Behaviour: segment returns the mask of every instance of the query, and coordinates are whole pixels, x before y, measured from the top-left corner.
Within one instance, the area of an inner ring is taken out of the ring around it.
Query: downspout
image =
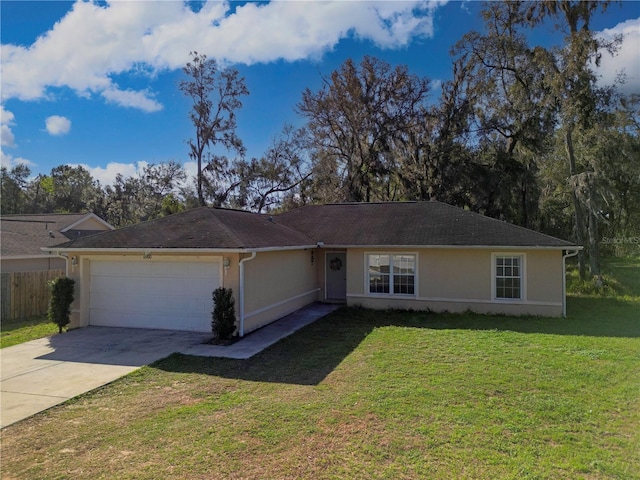
[[[69,277],[69,261],[68,254],[62,254],[58,252],[55,254],[59,257],[64,259],[65,261],[65,276],[68,277]]]
[[[244,262],[252,260],[256,257],[257,253],[256,251],[251,252],[251,256],[241,259],[239,263],[239,336],[242,337],[244,336],[244,322],[245,318],[244,297]]]
[[[578,255],[580,249],[577,249],[573,251],[567,251],[567,253],[563,254],[563,267],[562,286],[563,294],[562,301],[562,305],[563,310],[562,314],[563,318],[566,318],[567,314],[566,310],[567,306],[566,295],[566,258],[574,257],[574,256]]]

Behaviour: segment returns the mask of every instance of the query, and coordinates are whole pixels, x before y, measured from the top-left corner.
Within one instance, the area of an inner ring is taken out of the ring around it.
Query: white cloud
[[[597,72],[601,75],[601,82],[605,85],[609,85],[613,84],[619,74],[624,73],[626,77],[626,83],[620,86],[620,90],[626,94],[636,93],[640,95],[640,57],[639,53],[640,39],[640,18],[625,21],[610,29],[603,30],[600,34],[603,38],[610,40],[621,33],[624,36],[623,41],[616,55],[612,57],[611,55],[605,52],[602,57],[601,64]]]
[[[14,114],[9,111],[4,109],[4,106],[0,105],[0,142],[1,146],[6,147],[16,147],[15,138],[13,133],[10,126],[14,125]]]
[[[193,161],[188,161],[183,163],[183,164],[185,171],[187,177],[186,182],[187,183],[191,182],[191,180],[197,177],[197,162]]]
[[[344,37],[351,37],[371,41],[382,48],[397,48],[407,45],[413,38],[433,35],[433,12],[443,1],[370,2],[352,1],[276,1],[266,4],[249,3],[236,7],[234,12],[228,2],[208,2],[196,13],[186,3],[177,1],[131,2],[112,1],[103,5],[78,0],[65,16],[30,46],[2,45],[3,72],[2,79],[2,97],[29,100],[45,98],[51,95],[51,87],[67,87],[84,96],[98,94],[116,104],[148,111],[158,111],[161,107],[149,90],[120,89],[111,76],[135,71],[153,74],[164,69],[179,69],[189,60],[188,52],[195,50],[226,63],[265,63],[279,60],[292,61],[317,57],[330,50]]]
[[[71,121],[67,118],[62,116],[54,115],[46,118],[45,123],[47,132],[51,135],[58,136],[67,134],[71,128]]]
[[[138,108],[147,112],[153,112],[161,110],[163,107],[161,104],[149,97],[151,96],[147,90],[141,92],[139,91],[128,90],[124,91],[113,87],[110,87],[102,92],[102,96],[108,101],[124,107]]]
[[[15,117],[13,113],[5,109],[3,105],[0,105],[0,166],[10,169],[19,164],[24,164],[28,166],[32,166],[35,164],[27,159],[14,156],[5,152],[1,147],[16,148],[15,138],[11,126],[15,125]]]
[[[1,145],[9,147],[15,147],[15,139],[12,131],[10,127],[3,123],[0,127],[0,131]]]
[[[88,171],[94,179],[99,181],[103,186],[112,185],[117,175],[120,174],[125,178],[137,175],[142,172],[143,168],[149,164],[147,162],[141,161],[142,162],[130,163],[125,163],[111,162],[104,167],[92,167],[86,164],[68,164],[72,167],[76,167],[81,166]]]
[[[341,39],[351,36],[364,40],[369,40],[382,48],[396,48],[406,45],[415,37],[429,36],[433,34],[432,16],[434,8],[441,3],[416,1],[402,2],[364,2],[356,1],[312,2],[293,1],[289,2],[272,2],[266,5],[251,3],[238,7],[235,14],[219,19],[217,27],[204,29],[199,51],[225,61],[249,64],[279,60],[294,61],[318,56],[333,48]],[[181,24],[174,24],[175,30],[184,28]],[[159,36],[156,41],[163,42],[167,37]]]
[[[439,79],[433,79],[431,82],[430,87],[431,91],[439,94],[442,90],[443,81]]]
[[[35,165],[33,162],[27,159],[19,157],[16,158],[11,155],[6,153],[0,149],[0,166],[5,167],[10,170],[11,169],[19,164],[23,164],[31,167]]]
[[[120,174],[125,178],[134,176],[137,176],[142,173],[144,168],[150,165],[149,162],[143,161],[132,163],[127,163],[111,162],[104,167],[99,166],[93,167],[86,164],[69,164],[69,166],[74,167],[80,166],[87,170],[95,180],[99,180],[102,186],[112,185],[117,175]],[[188,161],[183,164],[187,177],[185,184],[190,183],[192,179],[197,175],[197,163],[192,161]]]

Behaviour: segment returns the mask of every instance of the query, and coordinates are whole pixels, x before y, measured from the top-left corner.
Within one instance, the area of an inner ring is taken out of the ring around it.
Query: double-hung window
[[[494,257],[494,293],[496,299],[524,299],[524,288],[523,281],[524,259],[523,255],[500,255],[496,254]]]
[[[369,293],[377,294],[415,295],[416,259],[416,255],[412,254],[367,254],[368,272],[368,283]]]

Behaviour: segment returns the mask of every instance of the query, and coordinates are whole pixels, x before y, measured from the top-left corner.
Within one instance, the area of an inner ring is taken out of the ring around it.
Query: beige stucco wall
[[[392,249],[386,250],[364,249],[349,249],[347,258],[348,268],[347,293],[348,305],[359,305],[369,308],[427,309],[435,311],[460,312],[470,310],[482,313],[502,313],[512,315],[527,315],[560,316],[562,312],[562,251],[534,250],[505,251],[484,249]],[[367,253],[412,253],[417,255],[417,294],[413,296],[371,295],[367,293],[365,262]],[[494,300],[492,289],[492,253],[521,254],[525,255],[525,277],[526,299],[513,301]]]
[[[17,259],[5,258],[1,259],[0,264],[2,273],[27,272],[51,270],[65,270],[65,260],[58,257],[41,257],[39,258],[33,258]]]
[[[533,250],[513,251],[525,255],[525,269],[526,299],[513,301],[492,300],[492,253],[499,253],[484,249],[471,250],[457,249],[402,249],[384,250],[347,248],[347,304],[374,308],[428,309],[435,311],[460,312],[470,310],[485,313],[502,313],[512,315],[533,315],[558,316],[562,315],[562,253],[558,251],[539,251]],[[324,299],[324,249],[314,249],[314,259],[312,263],[310,250],[298,250],[267,252],[258,252],[255,259],[245,261],[245,318],[244,329],[247,333],[315,301]],[[413,253],[417,255],[417,295],[404,297],[369,295],[366,286],[365,254],[376,253]],[[142,253],[128,254],[80,253],[69,252],[69,258],[76,257],[78,261],[77,267],[69,267],[69,275],[76,280],[76,300],[72,307],[71,329],[89,325],[89,285],[91,273],[91,261],[109,259],[140,261]],[[248,258],[249,254],[193,254],[173,255],[154,253],[153,258],[157,260],[177,261],[199,259],[212,261],[224,257],[229,258],[229,267],[224,269],[222,280],[223,286],[233,289],[237,316],[240,312],[240,292],[239,263],[242,258]]]
[[[255,258],[244,263],[245,273],[245,322],[244,329],[247,333],[275,320],[319,299],[320,287],[318,280],[317,267],[319,263],[318,254],[314,251],[314,260],[312,264],[310,250],[290,250],[288,251],[258,252]]]
[[[527,267],[528,301],[549,302],[563,302],[562,282],[563,278],[562,251],[536,251],[527,253]]]

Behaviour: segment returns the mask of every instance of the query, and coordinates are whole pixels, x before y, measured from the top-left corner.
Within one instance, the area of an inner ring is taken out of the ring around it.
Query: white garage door
[[[211,313],[213,309],[212,296],[213,290],[220,286],[221,265],[219,261],[202,261],[180,262],[158,261],[152,259],[140,261],[91,261],[90,299],[90,324],[100,326],[164,329],[210,332]]]

